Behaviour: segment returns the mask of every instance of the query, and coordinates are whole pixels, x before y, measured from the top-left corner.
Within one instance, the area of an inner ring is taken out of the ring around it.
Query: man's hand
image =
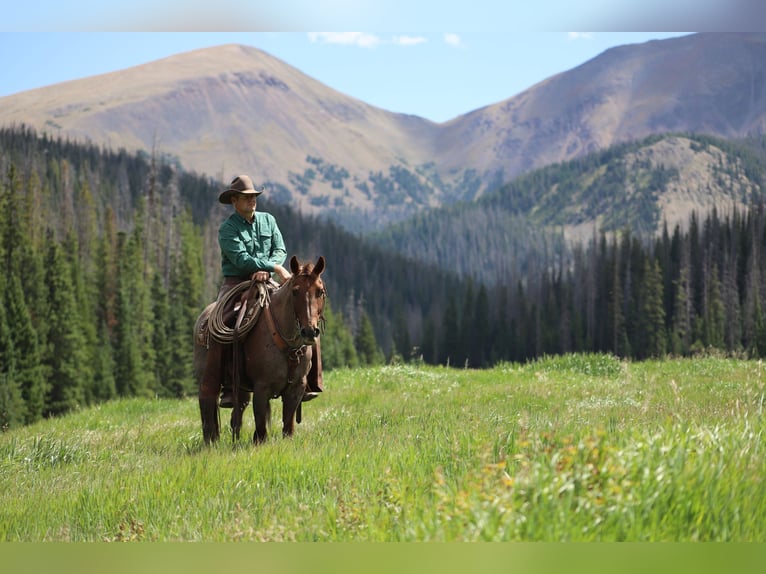
[[[252,279],[257,282],[268,282],[270,278],[270,273],[266,271],[258,271],[253,274]]]
[[[274,273],[278,275],[283,283],[291,278],[291,273],[281,265],[275,265],[274,269]]]

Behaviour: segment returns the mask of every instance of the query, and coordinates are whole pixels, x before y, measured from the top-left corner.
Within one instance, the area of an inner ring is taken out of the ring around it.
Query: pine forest
[[[0,130],[0,426],[5,430],[117,397],[136,396],[184,397],[196,394],[192,373],[193,322],[206,303],[215,297],[221,276],[216,230],[228,211],[216,201],[223,186],[159,154],[131,154],[39,134],[23,126]],[[554,250],[538,249],[534,263],[490,283],[446,264],[423,263],[320,218],[301,215],[286,205],[270,201],[266,190],[258,207],[275,215],[291,254],[307,261],[326,256],[329,299],[326,331],[321,339],[325,369],[411,361],[475,368],[573,352],[602,352],[633,360],[716,352],[762,358],[766,353],[766,211],[761,204],[725,213],[691,214],[687,225],[652,236],[634,234],[628,226],[615,233],[595,232],[587,243]],[[491,263],[491,250],[482,255]]]

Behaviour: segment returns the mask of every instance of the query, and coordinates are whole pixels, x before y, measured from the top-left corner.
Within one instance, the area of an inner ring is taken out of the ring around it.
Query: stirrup
[[[220,408],[233,408],[234,404],[233,399],[233,394],[231,390],[224,390],[221,394],[219,404]]]

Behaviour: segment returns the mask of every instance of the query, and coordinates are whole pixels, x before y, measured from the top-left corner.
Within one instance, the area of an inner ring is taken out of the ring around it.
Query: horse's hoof
[[[305,392],[303,398],[302,397],[302,402],[307,402],[312,400],[318,397],[321,394],[318,392]]]

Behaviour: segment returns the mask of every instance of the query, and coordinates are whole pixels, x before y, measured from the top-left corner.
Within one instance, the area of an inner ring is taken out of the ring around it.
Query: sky
[[[135,0],[131,2],[94,0],[0,0],[3,17],[0,23],[0,97],[35,88],[122,69],[194,49],[235,42],[259,48],[334,89],[388,111],[413,114],[439,123],[516,95],[540,81],[588,61],[613,46],[643,42],[687,34],[673,30],[716,31],[745,31],[753,27],[760,4],[754,0],[584,0],[474,0],[467,2],[436,0],[164,0]],[[328,29],[385,30],[389,32],[315,32]]]

